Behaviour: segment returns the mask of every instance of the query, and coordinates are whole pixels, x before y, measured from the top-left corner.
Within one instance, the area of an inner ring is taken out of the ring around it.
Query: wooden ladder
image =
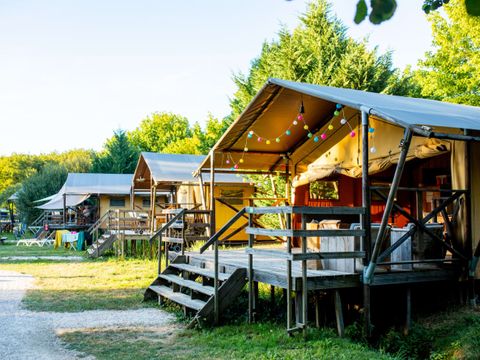
[[[214,269],[205,268],[206,263],[200,262],[195,263],[186,256],[182,255],[178,255],[169,265],[155,280],[145,292],[144,297],[145,301],[158,299],[160,304],[166,299],[182,306],[185,314],[193,314],[194,316],[190,324],[192,327],[195,323],[208,322],[212,322],[214,318]],[[229,271],[225,269],[219,273],[218,279],[220,283],[218,292],[220,308],[221,313],[227,308],[239,294],[246,283],[246,269],[242,268],[237,268]]]

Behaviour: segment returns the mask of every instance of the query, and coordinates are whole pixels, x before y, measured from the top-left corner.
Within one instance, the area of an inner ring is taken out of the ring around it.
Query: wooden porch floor
[[[379,267],[375,274],[373,286],[409,284],[413,283],[458,280],[459,270],[455,265],[441,267],[425,265],[421,267],[417,266],[412,270],[389,270]],[[362,286],[362,273],[352,273],[330,270],[315,270],[307,269],[307,281],[309,290],[352,288]],[[253,265],[255,281],[287,289],[287,261],[283,259],[278,259],[268,256],[254,255]],[[248,254],[243,250],[219,250],[219,259],[220,271],[224,271],[229,273],[238,268],[248,269]],[[214,251],[207,251],[202,254],[195,252],[186,252],[187,256],[196,261],[204,263],[206,267],[212,267],[214,262]],[[301,261],[293,261],[292,265],[293,291],[301,290]]]

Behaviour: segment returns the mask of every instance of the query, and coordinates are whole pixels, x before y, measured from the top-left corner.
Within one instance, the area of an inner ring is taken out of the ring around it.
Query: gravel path
[[[33,312],[22,309],[21,302],[26,290],[33,287],[34,277],[14,272],[0,270],[0,359],[17,360],[25,360],[30,359],[41,360],[74,359],[78,358],[78,354],[64,348],[55,333],[65,330],[91,328],[157,327],[161,327],[169,325],[174,329],[173,316],[163,311],[155,309],[144,309],[120,311],[105,311],[101,310],[72,313]]]

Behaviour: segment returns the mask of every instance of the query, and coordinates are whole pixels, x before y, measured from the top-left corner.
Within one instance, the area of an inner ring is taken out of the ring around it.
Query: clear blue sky
[[[192,122],[204,122],[209,112],[219,118],[229,113],[228,99],[234,91],[232,72],[247,71],[251,60],[259,54],[263,41],[274,39],[282,23],[291,29],[298,23],[298,16],[306,9],[304,0],[101,0],[0,0],[0,154],[5,155],[13,152],[42,153],[81,147],[99,149],[115,128],[132,129],[147,115],[156,111],[170,111],[184,115]],[[356,0],[337,0],[332,9],[345,23],[354,38],[369,37],[371,46],[379,45],[380,51],[393,50],[395,66],[402,68],[408,64],[415,64],[430,47],[430,27],[421,10],[419,1],[400,1],[394,19],[377,27],[367,23],[357,26],[352,21]]]

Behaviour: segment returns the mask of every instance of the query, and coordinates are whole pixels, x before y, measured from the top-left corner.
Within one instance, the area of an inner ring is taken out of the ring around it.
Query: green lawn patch
[[[37,245],[28,246],[22,245],[16,246],[16,243],[9,242],[0,246],[0,258],[11,256],[83,256],[84,252],[79,252],[63,248],[54,249],[53,246],[46,246],[40,247]],[[0,259],[0,264],[2,260]]]
[[[190,359],[194,358],[217,359],[346,359],[351,360],[374,359],[394,359],[394,357],[373,350],[364,345],[353,343],[346,339],[338,338],[331,330],[310,330],[309,337],[305,342],[302,336],[288,337],[282,325],[267,323],[263,324],[226,326],[207,330],[186,330],[175,333],[158,332],[150,330],[142,330],[96,331],[81,331],[66,333],[61,336],[63,341],[67,343],[69,348],[93,355],[98,359],[161,359]]]
[[[148,260],[136,260],[132,259],[126,260],[108,259],[106,260],[87,260],[80,262],[58,261],[35,262],[29,263],[23,262],[1,263],[0,269],[20,272],[34,276],[36,288],[28,291],[23,301],[24,306],[29,310],[38,311],[51,311],[64,312],[103,309],[129,309],[155,305],[155,303],[143,303],[143,293],[148,286],[155,277],[156,269],[156,263]]]

